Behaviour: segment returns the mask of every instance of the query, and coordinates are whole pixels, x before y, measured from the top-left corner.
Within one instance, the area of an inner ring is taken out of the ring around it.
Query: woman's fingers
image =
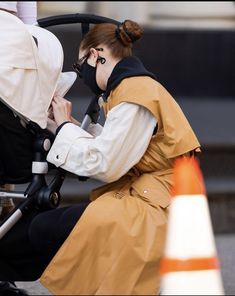
[[[54,102],[59,103],[67,103],[71,104],[71,102],[64,98],[59,96],[54,96],[53,99]]]
[[[71,116],[72,106],[71,102],[61,97],[55,96],[53,99],[51,105],[52,103],[54,118],[55,120],[58,125],[62,124],[65,121],[71,121]]]

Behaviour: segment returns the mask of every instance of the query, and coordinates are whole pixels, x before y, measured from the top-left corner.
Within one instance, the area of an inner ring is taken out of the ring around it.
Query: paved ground
[[[235,234],[222,234],[220,235],[216,235],[215,239],[216,241],[216,245],[221,266],[221,269],[224,286],[225,291],[225,295],[235,295],[235,283],[234,279],[235,269]],[[51,295],[49,291],[42,287],[38,281],[34,282],[29,282],[25,283],[21,282],[17,283],[18,286],[23,288],[27,290],[30,295]]]
[[[30,296],[31,295],[53,295],[38,282],[40,281],[35,281],[37,282],[16,282],[17,286],[21,288],[26,289]]]

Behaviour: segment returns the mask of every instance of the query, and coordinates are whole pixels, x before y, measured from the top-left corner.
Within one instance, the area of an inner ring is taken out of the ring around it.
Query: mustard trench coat
[[[91,202],[69,236],[42,275],[40,282],[56,295],[158,295],[160,286],[159,265],[164,248],[168,211],[171,196],[172,174],[174,160],[187,152],[197,149],[200,145],[186,118],[178,105],[164,87],[150,77],[141,76],[124,79],[111,93],[105,106],[106,113],[118,104],[125,101],[142,105],[149,109],[158,121],[158,131],[152,138],[148,148],[139,163],[120,179],[112,183],[102,186],[91,193]]]

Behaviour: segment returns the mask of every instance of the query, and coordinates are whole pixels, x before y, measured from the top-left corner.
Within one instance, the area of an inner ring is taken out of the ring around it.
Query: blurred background
[[[149,1],[131,1],[133,2],[123,1],[62,1],[58,2],[50,1],[38,1],[38,17],[40,18],[53,15],[73,13],[87,13],[101,15],[119,20],[123,20],[127,18],[133,19],[141,24],[145,26],[152,26],[158,28],[162,27],[175,28],[215,28],[219,29],[224,28],[234,29],[235,6],[234,2],[228,1],[181,1]]]
[[[127,19],[135,20],[144,27],[144,37],[134,45],[134,52],[143,62],[147,69],[154,73],[160,83],[164,85],[180,105],[196,133],[201,143],[203,152],[200,158],[201,167],[204,175],[215,232],[233,232],[235,224],[235,120],[234,112],[235,108],[235,2],[227,1],[215,2],[211,1],[191,2],[135,1],[131,2],[113,1],[63,1],[59,2],[45,1],[38,1],[38,19],[56,15],[76,13],[86,13],[104,16],[120,21]],[[48,27],[60,40],[63,46],[65,55],[64,64],[64,71],[72,71],[72,65],[77,59],[78,49],[82,34],[80,24],[72,24]],[[82,121],[87,106],[92,95],[88,89],[78,78],[74,85],[66,97],[73,102],[73,116]],[[63,194],[68,202],[73,202],[74,200],[87,198],[89,190],[97,186],[100,182],[89,180],[85,182],[79,182],[70,176],[63,187]],[[101,114],[101,124],[104,119]]]

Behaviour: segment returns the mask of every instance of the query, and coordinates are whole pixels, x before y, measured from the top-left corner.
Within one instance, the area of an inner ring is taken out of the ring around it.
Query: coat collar
[[[103,99],[106,101],[111,91],[124,79],[129,77],[140,76],[149,76],[156,80],[156,78],[154,74],[146,70],[146,69],[142,63],[138,58],[134,56],[130,56],[123,59],[119,62],[117,63],[112,72],[108,80],[107,87],[105,92],[103,95]]]

